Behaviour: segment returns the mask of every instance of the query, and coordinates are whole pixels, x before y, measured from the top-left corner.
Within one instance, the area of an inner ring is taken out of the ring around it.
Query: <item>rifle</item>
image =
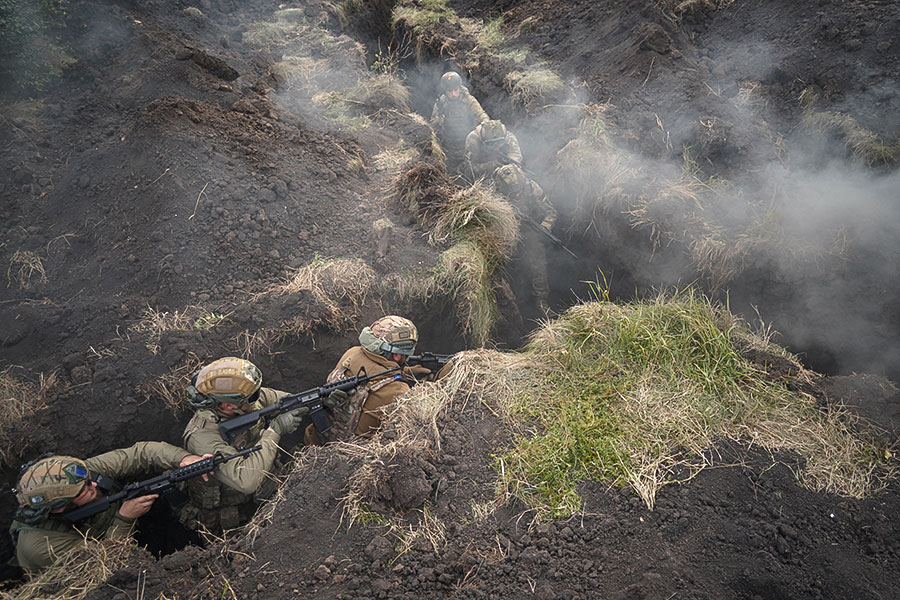
[[[276,404],[236,417],[220,423],[219,430],[223,438],[229,443],[233,440],[237,433],[254,425],[260,418],[279,415],[306,406],[309,410],[309,415],[317,431],[324,434],[332,427],[324,410],[323,399],[328,397],[334,390],[341,390],[347,392],[373,379],[399,371],[402,367],[398,366],[368,376],[363,368],[358,375],[343,379],[301,392],[282,397]],[[400,379],[400,374],[392,375],[392,379]]]
[[[545,228],[541,226],[529,218],[522,216],[523,221],[539,232],[547,237],[557,246],[565,251],[574,258],[578,259],[577,255],[564,245],[562,241]]]
[[[113,503],[153,494],[159,494],[168,498],[172,505],[183,504],[186,499],[183,494],[176,488],[176,483],[190,479],[211,472],[219,465],[234,459],[239,458],[260,450],[262,446],[258,445],[227,456],[219,452],[211,456],[144,481],[126,484],[122,491],[99,499],[62,514],[62,519],[71,523],[77,522],[107,510]]]
[[[420,365],[434,372],[438,371],[452,360],[454,355],[435,354],[430,352],[422,352],[421,354],[408,356],[405,363],[412,365]]]

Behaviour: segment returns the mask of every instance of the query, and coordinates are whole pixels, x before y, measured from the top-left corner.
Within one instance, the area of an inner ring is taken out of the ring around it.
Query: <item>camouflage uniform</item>
[[[495,184],[499,191],[505,195],[513,205],[519,216],[539,225],[550,232],[557,218],[557,213],[538,184],[529,178],[516,165],[508,165],[497,169],[494,176]],[[530,277],[533,292],[540,309],[546,313],[549,294],[547,271],[546,237],[529,225],[523,225],[520,229],[520,240],[513,262],[518,264],[515,268],[524,272]],[[511,174],[518,177],[518,183],[514,185],[504,184],[505,176]]]
[[[16,559],[21,567],[32,574],[48,566],[69,550],[85,546],[88,541],[106,539],[121,539],[129,537],[133,532],[135,519],[122,517],[118,512],[122,502],[116,502],[107,510],[76,524],[67,523],[52,512],[36,524],[21,521],[18,513],[10,528],[16,548]],[[114,479],[133,478],[149,471],[161,471],[179,466],[181,461],[190,454],[180,448],[161,442],[140,442],[128,448],[114,450],[83,461],[90,471]]]
[[[430,375],[431,371],[424,367],[406,365],[399,373],[400,379],[389,376],[377,379],[357,388],[342,400],[328,403],[332,426],[324,440],[312,426],[307,428],[307,443],[319,444],[324,441],[349,440],[357,436],[370,437],[379,429],[385,407],[416,384],[417,378]],[[381,371],[398,367],[399,363],[394,360],[395,355],[408,356],[413,354],[418,340],[418,333],[414,324],[405,318],[394,315],[388,315],[378,319],[360,332],[360,345],[347,350],[327,378],[329,383],[357,375],[362,372],[372,375]]]
[[[266,427],[265,419],[261,419],[253,426],[240,432],[231,445],[225,441],[218,429],[219,423],[226,418],[220,416],[212,409],[201,409],[196,412],[186,427],[183,436],[185,447],[195,454],[201,455],[219,452],[228,455],[258,444],[262,446],[261,450],[226,463],[217,468],[215,476],[205,483],[200,477],[189,480],[186,485],[191,504],[182,509],[181,519],[186,526],[195,528],[200,524],[212,531],[220,531],[236,527],[251,516],[257,502],[271,492],[274,485],[271,475],[278,452],[279,434]],[[251,412],[274,404],[288,393],[267,388],[260,388],[258,398],[251,406]]]
[[[504,128],[505,134],[502,140],[485,143],[482,131],[485,124],[483,123],[468,134],[465,143],[465,155],[468,167],[472,172],[474,179],[490,177],[498,167],[511,163],[522,166],[523,157],[517,139],[514,134]]]
[[[467,135],[480,123],[489,118],[477,100],[470,94],[465,86],[460,86],[460,94],[458,98],[452,99],[443,93],[434,104],[431,119],[431,123],[437,134],[447,158],[448,170],[456,170],[464,158]]]

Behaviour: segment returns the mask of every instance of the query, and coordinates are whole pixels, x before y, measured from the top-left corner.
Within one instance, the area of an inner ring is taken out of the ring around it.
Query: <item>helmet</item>
[[[458,73],[450,71],[443,74],[440,79],[440,90],[445,93],[458,88],[462,85],[462,78]]]
[[[507,133],[505,127],[500,120],[489,120],[482,122],[479,126],[479,135],[482,141],[486,143],[494,143],[504,141]]]
[[[81,493],[90,477],[86,463],[79,459],[67,456],[45,456],[23,466],[22,470],[17,482],[15,493],[21,508],[44,515],[51,510],[65,507],[70,501]]]
[[[360,334],[359,339],[361,346],[371,352],[388,358],[393,354],[400,354],[408,356],[414,353],[416,344],[418,340],[418,333],[414,324],[409,320],[400,316],[388,315],[377,320],[371,325],[364,328]]]
[[[199,370],[192,378],[192,383],[187,389],[187,396],[190,403],[194,408],[214,408],[219,402],[230,402],[236,404],[251,404],[258,396],[262,381],[262,376],[260,371],[252,362],[234,357],[225,357],[217,360]]]
[[[527,182],[527,178],[521,168],[513,164],[507,164],[497,168],[494,172],[493,179],[496,189],[504,194],[517,193],[523,189]]]

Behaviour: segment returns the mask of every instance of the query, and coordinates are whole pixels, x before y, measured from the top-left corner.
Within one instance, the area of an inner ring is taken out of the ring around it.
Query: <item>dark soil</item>
[[[384,196],[393,183],[371,169],[353,168],[402,138],[422,147],[422,127],[395,113],[381,115],[370,129],[350,134],[289,100],[270,66],[282,57],[241,42],[248,24],[269,19],[276,5],[256,1],[200,0],[204,21],[182,12],[193,3],[174,0],[141,2],[88,0],[73,3],[69,31],[73,64],[35,110],[11,109],[0,122],[0,218],[4,224],[0,254],[9,266],[9,286],[0,289],[0,368],[18,364],[29,381],[54,371],[61,380],[46,409],[7,428],[14,443],[3,473],[11,486],[19,463],[43,452],[88,456],[146,439],[178,443],[188,413],[170,409],[151,387],[161,375],[186,376],[199,361],[244,351],[246,335],[296,316],[312,324],[310,335],[284,340],[253,356],[271,387],[295,391],[317,385],[357,333],[325,327],[324,308],[305,296],[254,303],[252,296],[318,256],[363,258],[381,277],[432,266],[438,253],[425,242],[425,231]],[[231,549],[192,547],[120,572],[93,597],[134,598],[139,569],[147,569],[145,597],[250,598],[505,598],[523,594],[543,598],[893,598],[900,587],[900,496],[896,481],[868,500],[849,500],[799,488],[792,456],[772,457],[732,444],[709,454],[714,466],[687,483],[665,487],[651,512],[629,491],[585,483],[585,514],[573,520],[534,525],[527,506],[504,507],[479,524],[467,521],[472,504],[493,498],[491,453],[505,440],[496,419],[472,404],[442,424],[443,453],[400,457],[386,467],[387,487],[372,494],[372,508],[419,520],[424,502],[447,527],[443,542],[416,541],[403,555],[384,527],[342,524],[340,498],[356,463],[332,449],[307,451],[304,467],[288,481],[272,522],[252,538],[235,538]],[[737,1],[719,12],[700,0],[675,23],[650,1],[450,2],[460,16],[501,15],[511,28],[527,16],[537,18],[536,30],[520,38],[530,54],[582,83],[583,100],[611,101],[610,118],[622,145],[653,159],[676,161],[687,142],[708,172],[740,180],[738,172],[759,169],[773,161],[773,147],[759,142],[760,123],[733,112],[727,101],[745,80],[760,83],[776,130],[793,133],[800,119],[796,96],[805,84],[815,84],[831,110],[846,110],[887,140],[898,140],[900,12],[895,2]],[[900,396],[890,380],[900,376],[900,303],[897,222],[879,214],[890,243],[861,243],[831,270],[794,272],[763,256],[730,287],[731,307],[753,318],[752,308],[784,335],[781,341],[828,375],[813,390],[821,402],[846,401],[884,431],[884,445],[893,446],[900,430]],[[678,244],[659,249],[613,215],[607,239],[574,236],[567,241],[583,260],[574,264],[562,253],[550,254],[554,309],[561,311],[597,277],[598,264],[624,297],[696,278]],[[564,227],[570,225],[565,184],[549,178],[550,162],[572,131],[515,108],[502,86],[506,65],[488,60],[471,73],[471,88],[487,110],[515,128],[531,166],[544,176]],[[446,306],[403,304],[386,293],[362,307],[358,325],[388,311],[406,314],[419,324],[424,349],[450,353],[466,345]],[[146,310],[182,311],[192,305],[230,316],[214,329],[166,332],[152,354],[145,338],[129,329]],[[388,35],[389,2],[370,2],[345,30],[367,45],[369,61]],[[446,58],[436,37],[429,63],[406,69],[417,110],[428,112]],[[385,260],[378,259],[372,223],[383,216],[394,222],[393,249]],[[47,274],[19,284],[16,251],[36,252]],[[333,32],[339,27],[332,3],[313,1],[294,4]],[[525,319],[541,316],[527,295],[528,282],[509,274]],[[806,156],[809,163],[850,160],[841,141]],[[493,343],[515,348],[527,330],[504,330]],[[9,493],[0,500],[0,513],[8,524],[15,502]],[[722,130],[711,133],[697,124],[715,117]],[[668,125],[668,144],[658,134],[657,115]],[[885,167],[870,170],[877,176],[897,175]]]

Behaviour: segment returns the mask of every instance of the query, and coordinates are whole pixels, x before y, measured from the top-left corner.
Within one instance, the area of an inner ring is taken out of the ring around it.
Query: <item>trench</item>
[[[608,286],[610,300],[624,302],[691,284],[753,326],[772,327],[777,333],[773,340],[796,355],[806,367],[827,376],[869,372],[900,380],[900,293],[867,267],[868,261],[851,255],[837,273],[804,274],[801,281],[787,281],[768,266],[767,258],[759,257],[723,289],[706,286],[689,259],[689,248],[677,242],[658,247],[651,243],[646,233],[634,229],[626,219],[611,215],[602,235],[586,230],[567,209],[575,200],[553,183],[549,167],[555,148],[561,147],[559,132],[542,129],[516,108],[507,93],[495,83],[502,80],[503,73],[492,72],[490,66],[481,66],[477,72],[469,73],[427,42],[400,62],[415,112],[428,120],[435,99],[439,96],[438,82],[441,74],[451,69],[460,73],[472,93],[492,118],[501,120],[518,137],[526,163],[560,214],[554,231],[579,258],[574,259],[560,249],[546,245],[551,315],[592,297],[592,283]],[[506,275],[524,322],[522,329],[497,331],[495,342],[502,347],[518,348],[543,315],[531,299],[528,278],[507,264]],[[383,50],[411,33],[390,30],[390,1],[378,2],[353,33],[366,48],[370,65]],[[847,283],[839,294],[828,297],[834,278]],[[894,240],[886,250],[889,255],[900,256],[900,245]],[[810,290],[821,290],[822,299],[810,301]],[[892,276],[900,276],[900,268],[891,268]],[[848,324],[853,313],[860,314]]]

